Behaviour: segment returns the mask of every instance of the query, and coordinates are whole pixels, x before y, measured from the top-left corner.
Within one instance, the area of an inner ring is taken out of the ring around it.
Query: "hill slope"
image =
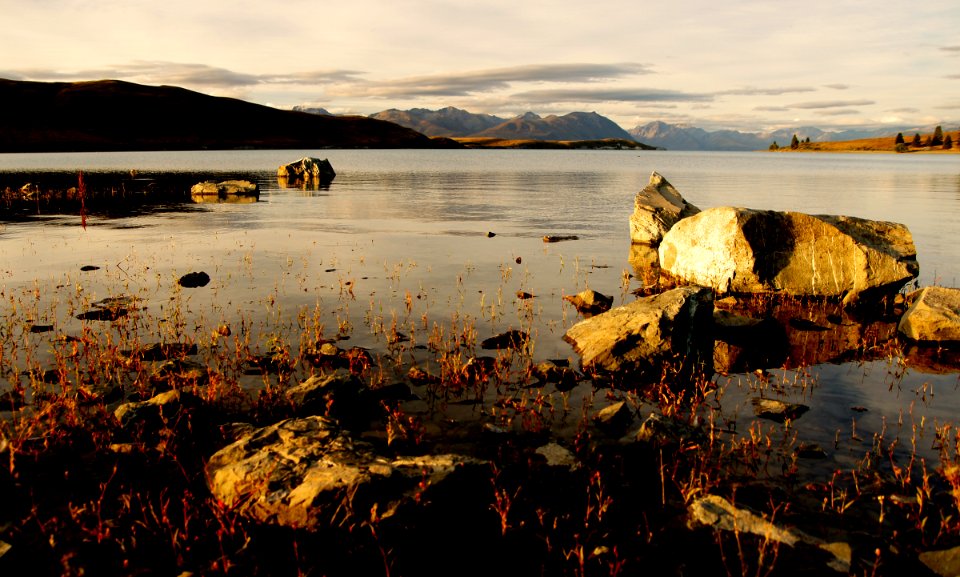
[[[425,148],[439,145],[422,134],[394,124],[364,117],[336,117],[281,110],[229,98],[215,97],[180,88],[165,86],[154,87],[113,80],[70,83],[49,83],[0,80],[0,151],[10,152],[193,149],[362,147],[398,148]]]

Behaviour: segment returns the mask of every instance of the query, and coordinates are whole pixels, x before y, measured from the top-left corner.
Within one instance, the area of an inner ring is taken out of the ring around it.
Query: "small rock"
[[[211,280],[209,276],[206,272],[191,272],[182,276],[178,281],[179,285],[185,288],[197,288],[206,286]]]
[[[611,308],[613,301],[613,297],[604,295],[596,291],[587,289],[577,294],[564,296],[563,299],[571,303],[580,312],[584,312],[594,314],[605,312]]]
[[[517,291],[516,296],[518,299],[523,300],[530,299],[534,298],[534,295],[528,292],[523,291],[521,290],[522,291]]]
[[[578,240],[580,238],[576,235],[547,235],[543,237],[543,242],[548,243],[552,243],[566,241]]]
[[[99,270],[100,268],[99,266],[91,265],[85,265],[80,268],[81,271],[87,272],[92,271]]]
[[[481,342],[481,347],[486,350],[495,349],[520,349],[524,347],[529,340],[529,334],[523,331],[517,330],[510,330],[500,334],[486,339]]]
[[[898,331],[910,340],[925,342],[960,342],[960,289],[933,286],[922,288],[909,296],[913,302],[902,317],[898,326]]]
[[[598,427],[612,435],[617,436],[622,435],[633,421],[633,411],[625,401],[618,401],[598,411],[593,417],[594,422]]]
[[[960,547],[954,547],[946,550],[930,551],[919,553],[919,560],[933,572],[942,577],[955,577],[960,574]]]
[[[555,467],[562,467],[572,470],[576,468],[578,464],[574,454],[568,449],[556,443],[553,442],[537,448],[535,452],[545,458],[548,466]]]
[[[795,420],[809,410],[808,405],[787,403],[775,399],[757,398],[753,398],[752,403],[754,407],[754,412],[757,417],[782,423],[788,420]]]
[[[487,232],[486,236],[489,238],[495,237],[496,235],[496,233],[492,232]]]

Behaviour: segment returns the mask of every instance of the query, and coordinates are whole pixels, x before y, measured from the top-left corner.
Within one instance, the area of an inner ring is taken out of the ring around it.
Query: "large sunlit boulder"
[[[913,302],[901,319],[898,328],[899,332],[911,340],[926,342],[960,342],[960,289],[935,286],[929,286],[910,295]]]
[[[716,207],[682,220],[665,234],[659,248],[661,270],[679,281],[713,288],[720,293],[735,292],[747,293],[776,292],[800,296],[843,297],[846,303],[855,302],[862,294],[895,292],[920,272],[912,236],[905,225],[843,216],[811,215],[801,213],[726,207]]]
[[[659,244],[664,234],[681,219],[699,213],[700,209],[686,201],[674,187],[661,175],[654,171],[651,175],[647,186],[636,194],[634,201],[634,211],[629,220],[631,239],[632,243],[655,245]]]

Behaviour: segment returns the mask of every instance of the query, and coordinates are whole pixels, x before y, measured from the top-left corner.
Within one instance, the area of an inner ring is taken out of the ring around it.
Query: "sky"
[[[508,118],[530,111],[541,115],[596,111],[627,129],[656,120],[705,128],[753,131],[809,125],[825,129],[944,125],[946,131],[960,125],[960,4],[953,0],[806,0],[799,2],[764,0],[610,0],[595,3],[582,0],[352,0],[348,1],[286,0],[278,3],[247,0],[0,0],[4,25],[0,78],[40,81],[122,80],[151,85],[171,85],[288,109],[294,105],[319,106],[337,114],[370,114],[387,109],[454,107]]]

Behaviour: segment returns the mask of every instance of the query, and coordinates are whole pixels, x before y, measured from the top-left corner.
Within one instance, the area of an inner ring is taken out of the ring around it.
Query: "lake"
[[[259,203],[168,206],[114,219],[91,215],[82,228],[79,215],[41,216],[0,223],[0,284],[7,335],[21,336],[15,323],[27,321],[54,325],[55,333],[27,334],[4,352],[4,376],[48,363],[52,334],[80,334],[90,324],[103,331],[134,331],[143,343],[175,337],[209,345],[211,332],[226,324],[257,353],[283,341],[295,349],[306,331],[348,338],[350,343],[393,355],[399,363],[424,362],[423,346],[432,338],[449,338],[456,332],[471,333],[479,340],[512,328],[529,329],[535,338],[534,359],[578,359],[561,336],[579,317],[561,298],[589,287],[615,297],[615,305],[629,302],[642,283],[631,264],[628,222],[635,196],[655,170],[663,175],[692,203],[702,208],[724,205],[846,215],[905,223],[913,234],[920,265],[919,285],[958,286],[960,271],[960,168],[954,155],[814,154],[500,150],[329,150],[321,151],[232,151],[0,155],[0,172],[85,171],[192,172],[255,178],[262,188]],[[785,384],[780,395],[809,405],[811,410],[794,424],[799,438],[823,445],[837,462],[856,462],[880,432],[908,443],[920,435],[919,453],[936,456],[935,430],[960,415],[957,367],[934,373],[916,371],[893,356],[886,359],[768,369]],[[759,385],[755,373],[714,377],[719,388],[717,407],[729,429],[746,432],[754,421],[748,401]],[[274,177],[277,166],[303,156],[328,157],[338,174],[332,185],[311,190],[282,188]],[[110,328],[74,318],[102,298],[136,297],[141,315],[136,325]],[[202,289],[181,289],[175,280],[191,271],[206,271],[213,281]],[[572,429],[590,395],[582,390],[561,400],[574,408],[568,423]],[[545,244],[543,235],[576,235],[578,240]],[[243,375],[245,386],[262,386],[261,377]],[[403,334],[404,347],[387,338],[390,330]],[[534,299],[517,299],[518,290],[533,294]]]

